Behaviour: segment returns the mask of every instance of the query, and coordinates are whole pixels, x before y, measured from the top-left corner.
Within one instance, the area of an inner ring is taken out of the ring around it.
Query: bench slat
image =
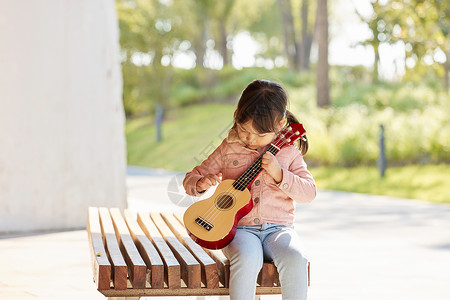
[[[259,273],[257,282],[260,286],[265,287],[270,287],[274,286],[275,281],[276,267],[271,263],[264,262],[260,273]]]
[[[142,230],[137,222],[137,214],[134,213],[126,209],[124,213],[125,219],[134,242],[149,270],[149,281],[151,285],[151,288],[164,288],[164,265],[162,260],[154,246]]]
[[[204,248],[204,249],[213,259],[216,263],[216,265],[218,272],[219,280],[225,288],[229,288],[230,268],[230,263],[221,250],[216,250],[208,249]]]
[[[191,253],[181,244],[167,225],[164,221],[159,213],[151,213],[150,215],[152,220],[158,228],[161,234],[171,249],[178,260],[181,266],[181,276],[188,288],[201,288],[201,270],[199,262],[195,259]]]
[[[111,262],[113,266],[112,271],[112,275],[114,284],[114,288],[118,290],[122,290],[127,288],[127,266],[122,256],[117,240],[115,232],[109,212],[108,208],[102,207],[99,208],[100,222],[102,230],[104,242]]]
[[[205,248],[203,248],[204,251],[209,254],[210,257],[215,261],[217,269],[219,280],[225,288],[228,288],[229,286],[230,267],[228,257],[227,259],[221,250],[213,250]],[[180,213],[173,213],[176,219],[184,228],[183,219],[183,215]]]
[[[164,263],[164,275],[165,281],[169,288],[173,289],[181,287],[180,265],[170,248],[168,246],[158,230],[156,226],[150,218],[148,214],[138,213],[138,223],[144,232],[147,236],[152,242],[159,253]]]
[[[108,260],[105,248],[103,242],[98,209],[94,207],[89,207],[88,214],[88,219],[87,230],[89,238],[91,257],[93,265],[93,269],[94,279],[97,285],[97,289],[110,289],[111,273],[111,266]]]
[[[218,273],[215,261],[196,243],[190,238],[184,226],[182,226],[174,216],[173,214],[169,213],[161,213],[162,217],[166,223],[178,239],[192,254],[200,263],[202,271],[201,275],[203,284],[208,288],[219,288],[219,282]]]
[[[145,288],[146,282],[146,265],[139,253],[135,245],[130,233],[124,220],[118,208],[111,208],[110,213],[112,218],[113,224],[119,244],[120,248],[127,263],[130,276],[130,280],[133,288]]]

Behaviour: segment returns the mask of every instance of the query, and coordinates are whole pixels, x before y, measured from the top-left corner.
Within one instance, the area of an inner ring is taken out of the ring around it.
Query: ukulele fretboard
[[[271,144],[264,153],[260,155],[246,171],[233,183],[233,187],[237,190],[242,191],[251,184],[256,177],[262,170],[261,164],[262,158],[265,153],[265,152],[269,152],[273,154],[274,155],[280,150],[279,148],[272,144]]]

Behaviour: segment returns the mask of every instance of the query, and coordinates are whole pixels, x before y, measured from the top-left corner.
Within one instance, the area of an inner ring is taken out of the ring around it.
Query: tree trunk
[[[317,76],[317,80],[316,84],[317,90],[317,102],[318,106],[322,107],[330,105],[329,91],[329,77],[328,70],[329,72],[328,55],[328,25],[327,4],[327,0],[318,0],[317,7],[317,17],[316,21],[317,23],[318,45],[318,53]]]
[[[310,70],[310,54],[312,42],[312,34],[308,30],[308,16],[309,0],[302,0],[301,18],[302,26],[301,39],[302,41],[300,47],[299,56],[299,60],[300,70]]]
[[[295,31],[292,13],[292,8],[290,0],[278,0],[280,10],[282,19],[284,38],[284,50],[286,55],[288,59],[288,63],[291,70],[299,70],[299,63],[298,58],[299,46],[295,35]]]
[[[375,59],[374,58],[373,76],[373,82],[378,82],[379,80],[379,72],[378,68],[380,61],[379,48],[379,44],[378,42],[373,44],[374,49],[374,53]]]
[[[444,64],[444,86],[446,91],[449,92],[450,92],[449,72],[450,70],[450,49],[449,49],[446,54],[446,61]],[[449,47],[450,48],[450,45]]]
[[[206,31],[203,27],[202,32],[202,33],[195,42],[194,49],[196,57],[196,66],[203,68],[204,66],[204,59],[206,52]]]
[[[227,43],[227,34],[224,20],[219,20],[219,29],[220,39],[219,50],[221,55],[223,59],[223,65],[225,66],[230,64],[228,52]]]

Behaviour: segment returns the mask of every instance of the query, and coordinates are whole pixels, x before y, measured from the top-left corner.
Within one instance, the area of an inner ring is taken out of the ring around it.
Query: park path
[[[295,227],[304,242],[305,250],[311,262],[311,285],[308,300],[450,300],[450,205],[436,204],[413,200],[320,190],[315,200],[310,205],[298,205]],[[96,289],[93,283],[86,230],[76,230],[63,232],[22,234],[14,236],[0,236],[0,299],[105,299]],[[182,211],[193,199],[183,194],[181,183],[183,174],[129,167],[127,179],[129,208],[136,210]],[[265,296],[261,299],[281,299],[281,296]],[[227,297],[207,297],[207,299],[227,299]],[[147,298],[153,300],[168,298]]]

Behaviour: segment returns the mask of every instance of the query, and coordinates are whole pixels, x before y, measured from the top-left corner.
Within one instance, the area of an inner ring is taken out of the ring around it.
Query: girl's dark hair
[[[287,94],[281,85],[275,82],[264,80],[254,80],[244,89],[240,97],[234,116],[234,129],[237,124],[243,124],[253,119],[253,126],[257,131],[261,133],[275,132],[279,129],[275,127],[283,118],[287,118],[287,124],[294,122],[299,123],[298,119],[287,109],[288,101]],[[304,138],[299,140],[299,148],[304,156],[308,150],[308,142],[305,135]]]

